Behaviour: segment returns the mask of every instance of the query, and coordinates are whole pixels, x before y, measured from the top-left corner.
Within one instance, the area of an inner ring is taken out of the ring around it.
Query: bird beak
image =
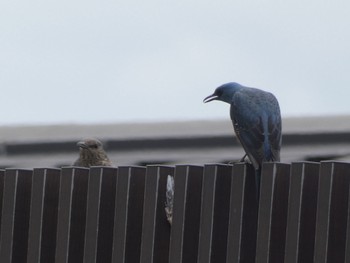
[[[87,148],[88,148],[86,144],[83,142],[78,142],[77,145],[78,147],[86,149]]]
[[[203,100],[204,103],[211,102],[209,101],[215,100],[219,97],[215,94],[211,94],[213,95],[210,95]]]

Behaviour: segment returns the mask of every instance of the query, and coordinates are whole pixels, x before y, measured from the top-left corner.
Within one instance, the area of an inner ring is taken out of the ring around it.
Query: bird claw
[[[246,160],[247,154],[246,154],[238,161],[231,161],[227,163],[230,165],[232,165],[238,162],[248,162]]]

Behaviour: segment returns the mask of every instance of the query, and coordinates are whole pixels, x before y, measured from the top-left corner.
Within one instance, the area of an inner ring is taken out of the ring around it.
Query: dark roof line
[[[221,147],[240,147],[238,142],[233,136],[223,135],[221,136],[210,136],[188,137],[177,137],[146,139],[132,139],[122,140],[114,139],[104,141],[104,148],[108,151],[116,151],[120,152],[125,151],[132,151],[152,149],[154,150],[161,149],[196,149]],[[78,149],[75,141],[69,141],[53,142],[48,142],[13,143],[6,143],[2,144],[0,154],[5,155],[33,154],[48,153],[46,154],[53,153],[76,152]],[[282,146],[307,145],[345,143],[350,143],[350,131],[348,132],[322,133],[286,134],[282,136]]]

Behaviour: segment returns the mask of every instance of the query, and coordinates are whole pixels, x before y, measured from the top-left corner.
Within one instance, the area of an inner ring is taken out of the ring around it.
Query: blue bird
[[[234,130],[239,141],[243,147],[246,154],[242,159],[247,155],[256,171],[256,182],[257,194],[259,197],[261,166],[263,162],[269,162],[280,161],[280,154],[282,135],[281,137],[282,127],[280,110],[278,102],[274,95],[268,92],[258,89],[243,86],[237,83],[231,82],[218,87],[213,94],[204,99],[205,103],[215,100],[219,100],[230,104],[230,115],[233,125]]]

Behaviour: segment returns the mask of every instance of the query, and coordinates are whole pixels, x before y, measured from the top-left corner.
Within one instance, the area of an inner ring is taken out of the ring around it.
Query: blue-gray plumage
[[[220,100],[231,104],[230,115],[237,138],[243,147],[246,153],[257,172],[257,184],[258,190],[260,183],[260,173],[262,162],[280,161],[281,137],[281,118],[279,105],[277,100],[273,94],[256,88],[245,87],[237,83],[232,82],[223,85],[217,88],[213,94],[204,99],[204,103],[214,100]]]

